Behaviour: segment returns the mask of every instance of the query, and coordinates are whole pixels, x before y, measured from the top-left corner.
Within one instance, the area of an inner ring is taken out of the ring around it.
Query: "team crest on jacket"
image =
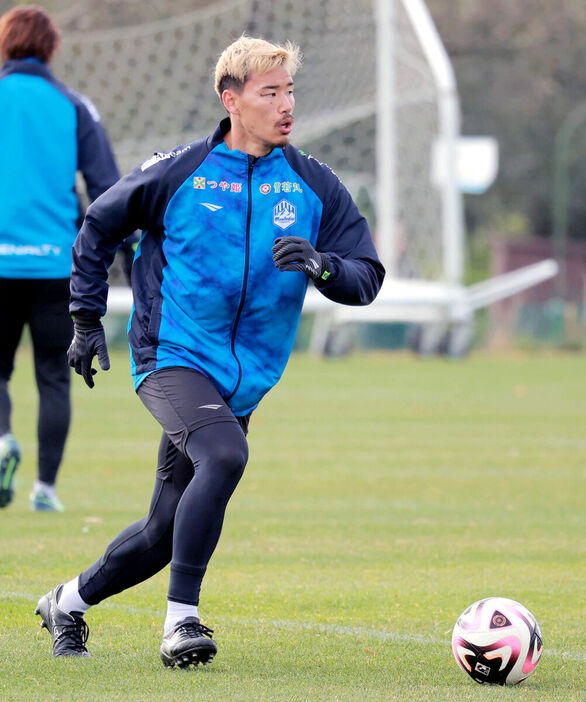
[[[278,204],[273,207],[273,223],[284,231],[296,222],[296,206],[285,200],[281,200]]]

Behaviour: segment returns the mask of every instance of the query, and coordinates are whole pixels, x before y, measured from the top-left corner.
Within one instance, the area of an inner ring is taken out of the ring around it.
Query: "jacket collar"
[[[14,73],[20,73],[38,76],[51,79],[54,78],[52,71],[47,64],[40,61],[33,61],[25,59],[10,59],[5,62],[0,71],[0,79]]]
[[[213,134],[208,137],[208,146],[211,151],[219,145],[224,142],[224,137],[230,130],[231,126],[229,116],[221,120]],[[283,147],[275,147],[268,155],[259,158],[263,159],[269,159],[278,157],[283,154]],[[249,155],[242,152],[238,151],[236,152],[245,156]]]

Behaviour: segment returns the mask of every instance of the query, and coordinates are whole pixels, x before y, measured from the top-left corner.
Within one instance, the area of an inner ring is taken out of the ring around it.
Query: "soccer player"
[[[32,510],[63,511],[63,506],[54,490],[70,424],[70,372],[66,353],[73,336],[73,326],[69,311],[69,279],[71,267],[71,248],[81,222],[80,207],[75,190],[76,172],[81,170],[90,199],[95,199],[119,179],[119,174],[108,140],[95,107],[88,99],[72,91],[56,79],[49,66],[61,40],[58,27],[41,7],[20,5],[0,17],[0,53],[3,64],[0,74],[0,154],[0,321],[0,508],[9,505],[14,495],[14,480],[21,453],[11,429],[11,400],[8,387],[13,370],[16,351],[25,325],[30,329],[39,399],[38,424],[38,477],[30,497]]]
[[[384,274],[366,223],[343,184],[327,166],[289,144],[295,102],[292,78],[301,62],[299,47],[289,43],[283,46],[243,36],[224,50],[216,65],[215,88],[228,115],[210,136],[167,153],[156,153],[92,204],[74,246],[71,288],[75,332],[69,355],[71,365],[93,387],[92,359],[96,356],[103,371],[110,366],[100,317],[106,313],[106,272],[117,243],[136,227],[143,230],[132,272],[134,303],[129,326],[132,372],[138,396],[163,427],[154,492],[148,515],[125,529],[109,544],[103,556],[79,575],[42,596],[35,611],[53,637],[53,655],[87,656],[88,627],[82,616],[91,606],[150,577],[171,562],[161,655],[165,667],[180,667],[212,661],[217,649],[210,629],[200,623],[198,607],[201,582],[219,538],[226,506],[243,473],[248,454],[246,435],[252,411],[280,378],[291,351],[309,280],[329,299],[351,305],[368,305],[378,293]]]

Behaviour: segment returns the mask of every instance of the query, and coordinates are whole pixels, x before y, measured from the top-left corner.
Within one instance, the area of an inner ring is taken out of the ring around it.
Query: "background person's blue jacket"
[[[271,247],[278,236],[295,235],[307,238],[316,249],[327,254],[331,278],[318,284],[319,290],[332,300],[353,305],[369,304],[379,291],[384,275],[366,223],[344,186],[328,167],[290,145],[258,158],[227,148],[223,138],[230,126],[227,118],[209,138],[154,156],[116,184],[89,207],[73,251],[71,311],[105,315],[107,299],[107,270],[119,241],[135,228],[143,230],[132,271],[134,304],[129,323],[132,374],[137,388],[146,375],[159,368],[174,366],[192,367],[208,376],[236,415],[247,415],[280,378],[292,349],[308,280],[302,272],[280,272],[273,264]]]
[[[95,199],[119,179],[119,173],[108,140],[95,107],[87,98],[76,93],[58,81],[47,65],[35,59],[7,60],[0,73],[0,277],[27,279],[53,279],[69,277],[71,269],[71,248],[81,222],[80,207],[75,188],[77,170],[82,172],[90,200]]]

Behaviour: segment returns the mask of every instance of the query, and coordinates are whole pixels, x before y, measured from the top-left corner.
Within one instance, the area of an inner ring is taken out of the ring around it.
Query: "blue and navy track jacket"
[[[119,174],[110,145],[93,104],[58,81],[47,65],[35,59],[7,60],[0,72],[0,215],[0,277],[28,279],[68,278],[71,271],[71,248],[81,222],[79,202],[75,191],[76,171],[82,172],[90,199],[94,200],[118,180]]]
[[[290,145],[259,158],[228,148],[223,139],[231,124],[226,118],[209,138],[152,157],[91,204],[73,249],[71,313],[106,314],[108,269],[119,241],[135,228],[143,230],[132,270],[133,306],[128,329],[135,388],[153,370],[174,366],[192,367],[209,377],[236,416],[249,414],[268,390],[279,380],[292,349],[308,281],[303,272],[280,272],[274,265],[271,249],[277,237],[291,235],[306,237],[317,250],[326,254],[332,276],[319,284],[319,290],[331,300],[352,305],[367,305],[377,296],[385,273],[378,258],[367,225],[345,187],[328,167]]]

